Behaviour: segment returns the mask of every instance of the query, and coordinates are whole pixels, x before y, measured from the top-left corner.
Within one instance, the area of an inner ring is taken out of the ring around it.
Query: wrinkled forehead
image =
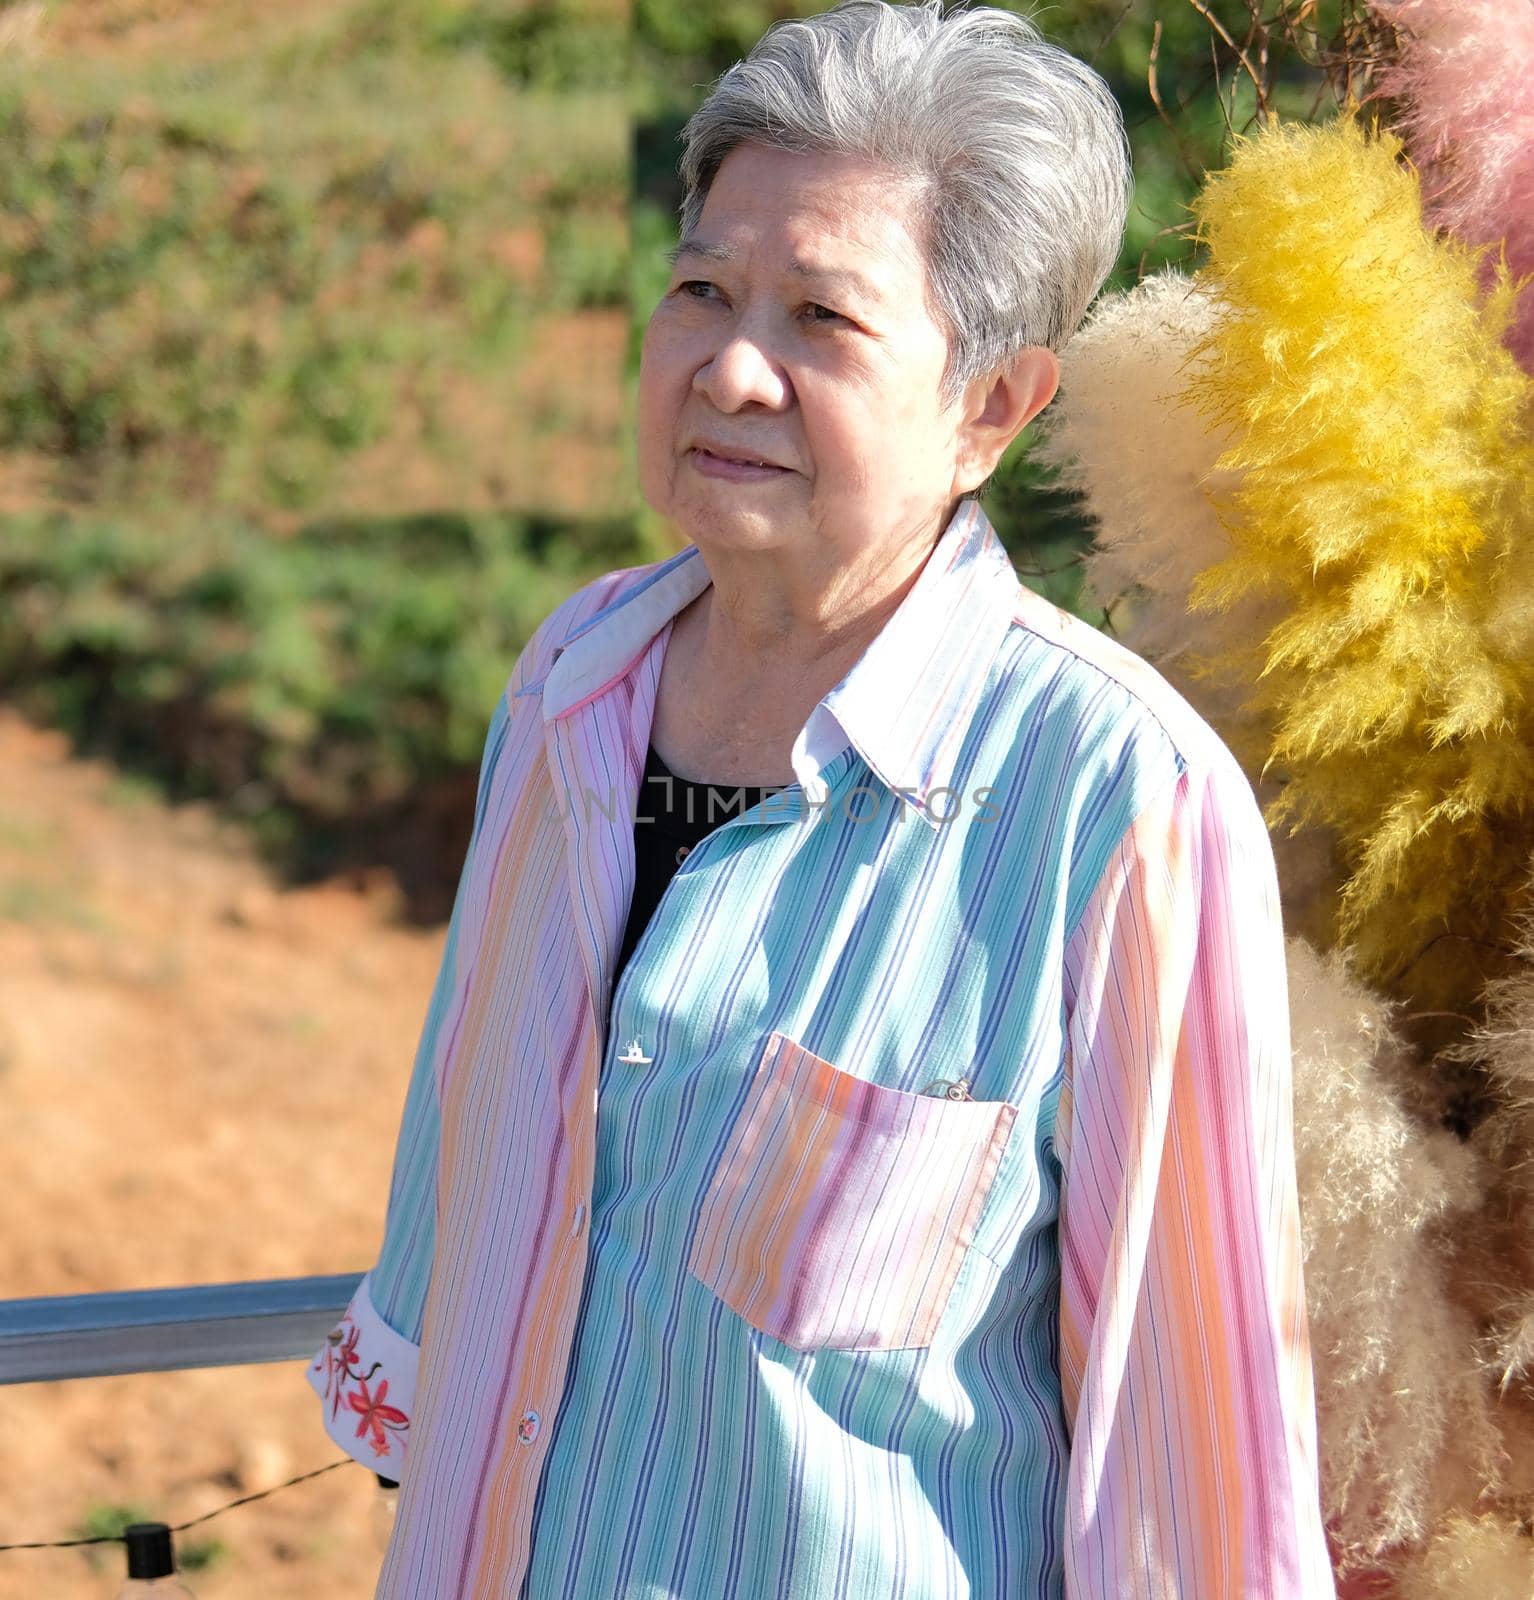
[[[816,152],[789,152],[748,144],[733,149],[721,164],[707,192],[695,227],[685,234],[673,253],[673,261],[787,276],[810,286],[830,283],[866,302],[893,306],[913,295],[924,300],[926,275],[923,218],[924,183],[862,158]]]

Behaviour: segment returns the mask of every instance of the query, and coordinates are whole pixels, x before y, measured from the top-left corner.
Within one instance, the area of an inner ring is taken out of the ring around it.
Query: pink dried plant
[[[1396,124],[1422,180],[1426,220],[1470,244],[1491,246],[1482,265],[1483,281],[1490,283],[1498,249],[1505,246],[1508,267],[1515,279],[1534,274],[1534,0],[1369,0],[1374,12],[1397,27],[1401,43],[1396,60],[1383,64],[1376,77],[1377,91],[1403,105]],[[1534,372],[1534,284],[1531,280],[1522,293],[1505,341],[1525,369]]]

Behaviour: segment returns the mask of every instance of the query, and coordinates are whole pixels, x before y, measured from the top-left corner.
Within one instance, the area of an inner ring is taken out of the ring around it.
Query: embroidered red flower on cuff
[[[348,1403],[353,1410],[361,1414],[356,1433],[359,1438],[371,1427],[372,1433],[371,1445],[378,1455],[391,1453],[385,1430],[402,1431],[408,1427],[408,1418],[402,1410],[384,1403],[389,1381],[385,1378],[379,1385],[376,1395],[371,1394],[366,1379],[358,1379],[358,1391],[348,1395]]]
[[[360,1330],[355,1324],[351,1324],[343,1340],[337,1349],[337,1357],[342,1366],[349,1369],[355,1361],[357,1346],[360,1339]]]
[[[388,1433],[405,1433],[410,1425],[408,1415],[401,1408],[385,1403],[390,1380],[381,1379],[375,1395],[369,1387],[383,1363],[375,1361],[365,1368],[358,1352],[361,1330],[348,1314],[327,1337],[321,1360],[315,1362],[315,1371],[323,1364],[325,1372],[324,1396],[331,1401],[331,1419],[337,1418],[344,1397],[347,1407],[360,1415],[355,1437],[361,1438],[371,1430],[370,1444],[376,1455],[391,1455]]]

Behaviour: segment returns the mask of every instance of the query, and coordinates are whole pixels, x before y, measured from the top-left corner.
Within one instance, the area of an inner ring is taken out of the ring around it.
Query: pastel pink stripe
[[[1067,952],[1074,988],[1068,1082],[1056,1137],[1063,1167],[1061,1377],[1072,1437],[1067,1513],[1067,1597],[1136,1600],[1283,1600],[1334,1593],[1316,1494],[1316,1434],[1298,1235],[1282,929],[1270,848],[1250,790],[1233,763],[1216,762],[1198,777],[1189,770],[1133,824],[1088,905]]]

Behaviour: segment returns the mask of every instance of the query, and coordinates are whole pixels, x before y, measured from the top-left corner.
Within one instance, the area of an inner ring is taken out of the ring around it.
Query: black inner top
[[[671,773],[652,746],[647,747],[646,764],[638,795],[634,831],[636,866],[635,888],[614,976],[613,992],[630,957],[672,877],[691,848],[728,818],[736,816],[787,785],[719,785],[685,779]]]

